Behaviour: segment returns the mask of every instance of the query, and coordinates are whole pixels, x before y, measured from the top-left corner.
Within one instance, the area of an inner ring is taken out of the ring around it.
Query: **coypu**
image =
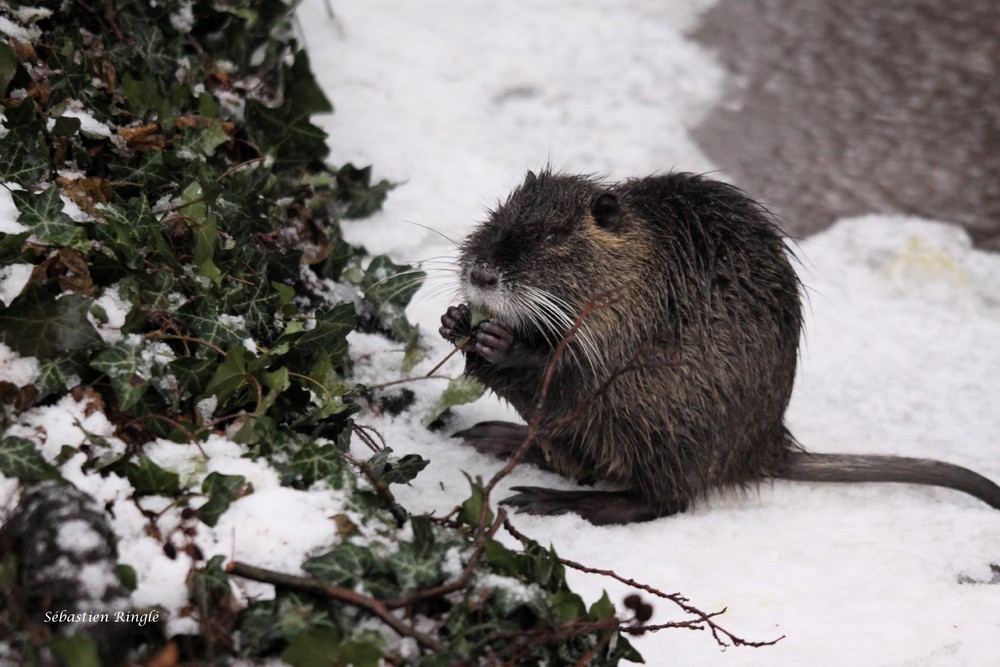
[[[712,489],[748,485],[767,478],[812,481],[917,483],[948,487],[966,492],[1000,510],[1000,487],[970,470],[938,461],[890,456],[810,454],[801,449],[783,423],[793,384],[802,322],[800,288],[783,236],[765,210],[735,187],[696,175],[676,173],[629,180],[608,187],[589,177],[556,174],[546,171],[528,178],[462,244],[458,269],[466,302],[487,316],[473,327],[469,305],[451,306],[441,319],[440,335],[455,343],[467,337],[465,370],[510,403],[526,421],[538,426],[526,459],[570,478],[622,487],[615,491],[567,491],[521,486],[504,503],[538,515],[574,511],[595,524],[638,522],[682,511]],[[528,426],[488,421],[456,434],[483,452],[509,457],[529,434]]]

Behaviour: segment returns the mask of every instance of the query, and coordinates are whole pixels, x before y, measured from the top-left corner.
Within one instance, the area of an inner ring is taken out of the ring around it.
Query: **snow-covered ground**
[[[408,311],[425,332],[428,357],[411,375],[422,375],[450,348],[436,337],[438,318],[454,297],[454,277],[447,268],[455,250],[448,240],[462,237],[528,170],[544,166],[618,179],[674,169],[700,172],[714,169],[688,137],[686,130],[720,99],[726,76],[709,53],[683,36],[707,2],[628,0],[611,7],[579,0],[332,2],[337,18],[330,18],[325,0],[305,0],[300,21],[316,75],[338,111],[319,120],[329,132],[333,163],[374,164],[376,175],[400,182],[377,217],[344,224],[349,240],[400,261],[425,260],[433,275]],[[1000,564],[1000,513],[960,493],[928,488],[779,483],[743,493],[714,497],[686,514],[637,525],[595,528],[575,516],[513,518],[520,531],[552,545],[565,557],[686,596],[704,611],[728,608],[720,624],[748,641],[786,637],[774,647],[719,649],[706,632],[664,631],[635,641],[649,665],[1000,665],[1000,586],[959,582],[991,579],[990,563]],[[963,231],[933,221],[873,218],[847,220],[796,245],[809,300],[799,377],[788,416],[789,428],[813,451],[890,453],[941,458],[1000,480],[1000,345],[1000,257],[972,250]],[[234,503],[214,529],[202,527],[196,541],[205,554],[244,558],[263,566],[295,572],[304,554],[328,548],[333,531],[324,518],[341,511],[337,498],[283,488],[268,466],[243,459],[240,446],[215,436],[203,445],[211,461],[164,441],[145,452],[158,463],[187,477],[217,472],[246,475],[256,492]],[[440,379],[411,382],[418,402],[400,418],[358,416],[378,429],[398,454],[417,453],[432,461],[410,486],[396,493],[412,512],[446,512],[469,495],[462,472],[490,477],[500,465],[419,423],[444,386]],[[122,561],[136,567],[140,584],[134,603],[182,606],[187,561],[166,559],[160,543],[144,533],[139,509],[119,501],[114,520]],[[43,425],[47,458],[83,440],[82,428],[115,443],[110,422],[99,412],[66,396],[54,409],[29,413],[11,433],[36,438]],[[402,354],[379,337],[354,334],[351,339],[359,379],[374,384],[400,379]],[[127,480],[78,473],[82,458],[62,465],[62,474],[101,501],[129,496]],[[485,419],[516,418],[496,398],[457,408],[449,432]],[[572,587],[593,600],[605,589],[619,602],[627,590],[598,576],[570,573]],[[38,366],[0,346],[0,375],[29,382]],[[505,483],[524,484],[571,487],[569,482],[523,465]],[[0,274],[0,296],[13,297],[28,276],[14,267]],[[0,191],[0,229],[9,229],[17,215],[5,191]],[[9,507],[16,484],[0,477],[0,506]],[[658,602],[654,623],[678,618],[668,603]],[[453,359],[442,371],[457,376],[461,362]],[[191,629],[175,617],[172,629]],[[113,293],[102,296],[112,311]]]
[[[318,78],[338,110],[320,121],[330,134],[334,162],[372,163],[377,174],[402,183],[376,218],[346,224],[349,240],[404,261],[427,259],[435,274],[408,311],[425,331],[433,360],[442,358],[449,346],[433,339],[438,317],[449,304],[454,280],[439,259],[455,254],[443,236],[460,239],[527,171],[549,163],[557,169],[623,178],[670,170],[713,170],[686,132],[720,98],[726,75],[708,53],[683,35],[707,3],[628,1],[609,5],[576,0],[335,2],[336,20],[329,20],[324,1],[308,0],[301,9],[302,26]],[[747,494],[715,497],[690,513],[639,525],[595,528],[574,516],[514,518],[521,531],[555,546],[562,556],[686,595],[705,611],[728,607],[721,623],[747,640],[785,638],[775,647],[718,649],[706,632],[664,631],[635,642],[650,665],[1000,665],[1000,587],[959,583],[960,578],[990,580],[990,563],[1000,563],[1000,513],[961,493],[929,488],[774,483]],[[797,246],[809,300],[799,376],[788,416],[789,428],[813,451],[889,453],[933,457],[967,466],[1000,481],[1000,257],[972,250],[963,231],[925,220],[874,218],[847,220]],[[442,387],[436,381],[412,383],[420,401],[408,416],[374,421],[397,452],[418,452],[432,463],[400,497],[412,511],[445,511],[464,498],[468,488],[459,470],[489,477],[499,464],[419,425],[419,417]],[[399,355],[360,335],[354,349],[373,355],[357,372],[374,383],[397,377]],[[489,397],[457,411],[454,430],[484,419],[511,418],[511,410]],[[604,587],[619,601],[626,590],[593,575],[572,574],[573,587],[594,599]],[[569,485],[553,476],[525,466],[508,479],[510,484]],[[672,609],[660,602],[657,619],[667,620]]]

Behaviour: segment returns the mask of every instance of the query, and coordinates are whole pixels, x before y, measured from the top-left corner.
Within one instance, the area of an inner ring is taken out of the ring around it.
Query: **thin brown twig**
[[[690,604],[688,600],[679,593],[667,594],[649,585],[622,576],[611,570],[592,568],[559,556],[558,561],[565,566],[589,574],[595,574],[611,578],[632,588],[644,591],[659,598],[671,601],[687,613],[696,617],[695,620],[674,622],[656,625],[642,625],[621,627],[624,632],[637,635],[662,629],[685,627],[698,630],[701,624],[707,626],[717,643],[724,647],[728,645],[723,636],[735,646],[761,647],[773,645],[785,637],[783,635],[774,640],[759,642],[746,640],[736,635],[717,624],[713,619],[727,612],[726,608],[713,612],[705,612]],[[532,544],[536,542],[516,529],[509,521],[505,521],[504,526],[508,533],[523,543]]]
[[[451,377],[442,375],[433,375],[430,374],[422,376],[410,376],[370,386],[369,390],[374,391],[401,384],[432,379],[438,379],[451,380]]]
[[[468,336],[460,342],[436,365],[423,377],[428,378],[433,376],[435,372],[439,370],[449,359],[462,349],[472,340],[472,336]]]

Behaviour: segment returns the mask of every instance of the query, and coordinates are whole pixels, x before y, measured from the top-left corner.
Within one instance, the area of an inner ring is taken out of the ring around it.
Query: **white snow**
[[[38,360],[33,357],[21,357],[4,343],[0,343],[0,381],[9,382],[20,388],[37,381],[40,370]]]
[[[0,233],[11,234],[16,234],[28,231],[27,227],[18,222],[18,218],[20,214],[14,202],[11,192],[15,190],[22,190],[21,186],[15,183],[3,183],[0,187]]]
[[[613,6],[564,0],[333,3],[337,18],[332,21],[322,0],[306,0],[300,18],[315,73],[338,111],[319,120],[330,134],[333,163],[374,164],[375,175],[401,183],[375,218],[344,223],[347,240],[402,262],[426,258],[432,275],[407,312],[424,330],[428,356],[409,376],[420,377],[449,351],[434,332],[454,290],[452,240],[460,239],[529,170],[544,166],[621,178],[673,170],[712,171],[686,130],[717,102],[726,75],[710,55],[683,35],[708,3],[626,1]],[[668,630],[633,640],[649,665],[1000,665],[1000,596],[996,586],[959,584],[959,577],[989,581],[991,563],[1000,563],[1000,513],[969,497],[948,490],[883,485],[845,486],[777,482],[746,492],[714,496],[688,513],[643,524],[595,528],[574,515],[550,517],[513,516],[515,526],[571,559],[683,595],[704,611],[727,610],[717,621],[749,641],[786,637],[774,647],[720,650],[706,632]],[[1000,256],[973,250],[963,231],[937,222],[873,216],[848,220],[796,246],[809,299],[799,375],[787,419],[791,430],[809,450],[927,456],[959,463],[1000,481],[1000,459],[995,455],[1000,403]],[[184,553],[168,559],[140,509],[161,513],[156,528],[183,547],[181,526],[198,529],[193,539],[208,559],[215,554],[295,573],[305,556],[322,552],[337,540],[335,515],[346,512],[337,493],[322,487],[303,492],[282,487],[273,468],[242,458],[244,447],[214,436],[199,447],[158,440],[144,449],[153,460],[197,486],[212,472],[244,475],[254,492],[235,501],[214,528],[184,520],[166,498],[147,497],[133,503],[127,479],[84,473],[82,453],[61,465],[61,473],[102,505],[112,502],[120,559],[137,570],[134,606],[161,604],[170,612],[170,632],[197,630],[193,620],[180,618],[191,561]],[[397,454],[417,453],[432,461],[410,486],[393,488],[410,511],[445,513],[469,495],[463,471],[489,478],[501,465],[449,438],[447,433],[485,419],[517,419],[493,396],[459,408],[445,433],[425,431],[420,422],[445,385],[445,379],[411,381],[417,402],[400,417],[360,415],[359,420],[377,428]],[[94,399],[65,397],[16,417],[6,433],[38,440],[47,461],[94,433],[118,453],[126,448]],[[351,334],[356,379],[375,385],[401,378],[402,347],[375,335]],[[571,586],[592,602],[606,589],[617,604],[631,591],[609,579],[570,571]],[[517,484],[572,488],[572,483],[524,465],[502,484],[495,499]],[[1,354],[0,372],[31,381],[34,361]],[[17,213],[6,190],[0,189],[0,231],[17,232]],[[112,330],[123,321],[111,289],[100,296]],[[655,607],[654,623],[681,618],[670,604],[644,595]],[[0,477],[0,506],[10,509],[18,486]],[[267,587],[240,585],[245,597],[268,596]],[[457,357],[440,369],[439,376],[461,373]],[[0,284],[16,282],[9,271]]]
[[[84,136],[95,139],[108,138],[113,134],[112,130],[108,125],[97,120],[88,112],[82,107],[82,103],[76,100],[68,100],[66,109],[61,114],[62,117],[76,118],[81,122],[80,131]],[[50,119],[49,123],[50,129],[54,124],[54,119]]]

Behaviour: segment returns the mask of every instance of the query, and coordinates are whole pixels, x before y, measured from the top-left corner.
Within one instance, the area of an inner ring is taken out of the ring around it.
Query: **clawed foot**
[[[467,429],[454,433],[452,437],[464,438],[465,442],[481,453],[487,454],[503,459],[509,458],[520,449],[528,435],[528,429],[526,425],[500,421],[489,421],[479,423]],[[522,458],[522,462],[532,463],[546,470],[552,470],[538,446],[531,446]]]
[[[649,502],[627,491],[567,491],[524,486],[511,488],[517,494],[502,500],[501,504],[516,507],[518,512],[540,515],[555,515],[573,512],[596,525],[621,524],[653,520],[658,517],[684,511],[686,504],[678,504],[659,509]]]

